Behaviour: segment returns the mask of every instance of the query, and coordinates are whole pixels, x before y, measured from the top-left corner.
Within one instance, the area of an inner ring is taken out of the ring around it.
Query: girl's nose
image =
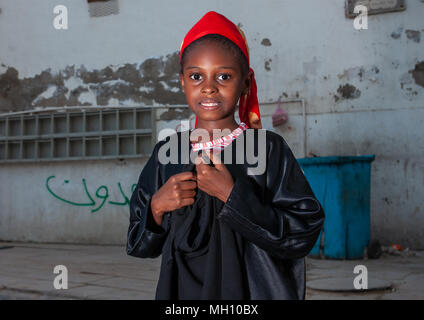
[[[211,80],[206,80],[202,89],[202,93],[209,94],[211,94],[217,92],[217,87],[215,82],[214,79],[209,79]]]

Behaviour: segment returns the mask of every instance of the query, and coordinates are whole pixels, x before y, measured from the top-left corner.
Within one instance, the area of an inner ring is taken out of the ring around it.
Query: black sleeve
[[[316,199],[299,165],[287,144],[281,136],[273,133],[271,141],[267,146],[267,167],[265,172],[266,178],[266,190],[261,190],[256,181],[248,176],[244,176],[235,178],[235,184],[229,197],[219,215],[219,219],[226,222],[232,229],[238,232],[248,240],[265,250],[274,256],[285,259],[302,258],[309,253],[318,237],[324,221],[324,212],[320,204]]]
[[[169,214],[163,215],[162,225],[158,226],[153,218],[150,205],[151,199],[154,194],[161,186],[161,182],[158,159],[157,160],[158,149],[162,144],[160,141],[154,148],[152,155],[141,172],[137,185],[132,195],[130,202],[130,221],[126,247],[126,251],[128,255],[144,258],[153,258],[160,255],[169,230]]]

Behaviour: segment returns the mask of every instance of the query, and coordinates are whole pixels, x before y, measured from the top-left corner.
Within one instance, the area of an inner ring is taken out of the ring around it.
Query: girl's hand
[[[151,209],[155,222],[159,225],[161,225],[164,212],[173,211],[182,207],[193,204],[196,193],[195,189],[197,188],[196,175],[192,172],[181,172],[183,173],[176,174],[170,177],[164,185],[152,196],[151,205]]]
[[[225,203],[227,200],[232,190],[234,185],[234,181],[230,173],[224,164],[222,164],[219,158],[212,152],[205,150],[205,151],[208,156],[212,161],[215,167],[209,166],[202,157],[197,157],[195,163],[196,163],[197,177],[197,182],[198,188],[202,190],[212,196],[214,196],[219,199]]]

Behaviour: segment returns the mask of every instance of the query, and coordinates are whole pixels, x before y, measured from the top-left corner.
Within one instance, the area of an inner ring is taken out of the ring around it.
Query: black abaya
[[[161,165],[158,160],[158,149],[170,140],[159,142],[155,147],[151,157],[142,171],[130,203],[130,223],[127,242],[127,254],[138,257],[156,257],[162,254],[161,268],[155,299],[305,299],[305,269],[304,258],[313,247],[323,224],[324,214],[289,147],[280,135],[264,130],[266,134],[266,171],[259,175],[247,175],[248,163],[236,164],[237,140],[242,138],[246,146],[246,130],[231,145],[234,162],[225,165],[236,182],[226,204],[197,188],[195,203],[165,214],[161,226],[155,225],[150,208],[151,197],[173,174],[195,170],[195,164],[181,164],[181,157],[178,164]],[[247,129],[255,132],[252,142],[258,150],[258,129]],[[178,142],[184,134],[178,133]]]

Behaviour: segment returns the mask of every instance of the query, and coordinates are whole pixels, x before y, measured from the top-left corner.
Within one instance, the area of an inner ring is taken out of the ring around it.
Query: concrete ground
[[[0,242],[0,300],[9,299],[153,299],[159,273],[160,259],[140,259],[127,256],[123,246],[99,246]],[[307,299],[424,299],[424,250],[403,255],[393,255],[386,253],[377,260],[332,260],[307,258]],[[352,288],[354,279],[358,274],[353,273],[355,265],[365,265],[368,272],[369,289],[378,284],[389,284],[390,289],[359,291]],[[68,289],[54,289],[54,278],[63,274],[53,274],[56,265],[65,265],[68,271]]]

